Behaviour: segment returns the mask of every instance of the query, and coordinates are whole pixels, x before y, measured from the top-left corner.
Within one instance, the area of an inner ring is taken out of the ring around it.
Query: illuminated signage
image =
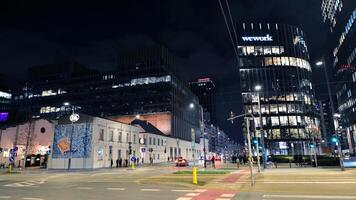
[[[0,97],[8,99],[11,99],[12,94],[11,96],[11,94],[6,92],[0,91]]]
[[[265,41],[273,41],[272,35],[271,37],[268,33],[266,36],[245,36],[241,37],[243,41],[262,41],[260,42]]]
[[[8,116],[10,114],[7,112],[1,112],[0,115],[0,122],[4,122],[8,120]]]
[[[202,78],[198,79],[198,82],[209,82],[210,80],[210,78]]]

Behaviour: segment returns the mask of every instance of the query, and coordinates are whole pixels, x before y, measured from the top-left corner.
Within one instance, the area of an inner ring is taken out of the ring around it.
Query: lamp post
[[[325,77],[327,85],[328,93],[330,104],[330,106],[334,123],[335,132],[337,132],[339,129],[338,118],[339,114],[335,113],[334,105],[332,95],[332,93],[329,80],[327,69],[325,63],[324,58],[321,60],[316,62],[316,66],[323,66]],[[343,157],[342,153],[341,142],[338,135],[338,154],[339,158],[340,166],[341,171],[344,171]]]
[[[79,119],[79,115],[74,112],[75,108],[74,106],[71,106],[72,113],[69,118],[69,119],[71,122],[72,127],[72,131],[70,133],[70,144],[69,151],[68,166],[68,170],[72,169],[71,168],[72,151],[73,145],[72,146],[73,140],[74,124],[75,121],[76,123]],[[70,106],[70,103],[68,102],[63,103],[64,106]]]
[[[263,123],[261,111],[261,107],[260,92],[262,90],[262,86],[260,85],[256,85],[255,88],[254,88],[257,93],[258,97],[258,106],[259,114],[260,128],[260,132],[261,144],[262,152],[263,168],[265,169],[267,168],[266,161],[267,160],[266,158],[265,145],[264,140],[265,134],[263,128]],[[258,151],[259,153],[259,148]]]
[[[204,162],[204,168],[206,168],[207,167],[206,162],[206,151],[205,136],[205,126],[204,121],[203,108],[204,107],[200,106],[201,118],[201,123],[200,125],[201,133],[203,136],[203,146]],[[192,102],[189,106],[192,110],[195,106]]]

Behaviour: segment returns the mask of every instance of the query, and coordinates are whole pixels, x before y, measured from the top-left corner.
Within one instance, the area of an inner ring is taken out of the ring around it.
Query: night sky
[[[33,65],[52,63],[59,59],[66,59],[78,62],[92,68],[105,71],[114,69],[115,57],[119,50],[130,48],[149,46],[156,44],[162,44],[166,46],[183,61],[179,67],[179,75],[188,81],[201,77],[212,77],[215,81],[218,88],[217,98],[218,120],[218,125],[234,138],[239,138],[241,134],[236,124],[232,125],[226,121],[229,111],[239,112],[241,103],[239,90],[238,71],[232,47],[220,9],[218,0],[160,0],[156,1],[122,0],[111,3],[107,1],[97,1],[15,0],[7,1],[3,0],[0,4],[0,72],[9,76],[12,81],[7,83],[15,84],[17,80],[23,79],[27,68]],[[230,6],[233,17],[236,23],[247,22],[274,22],[291,24],[302,28],[306,32],[312,62],[327,54],[328,29],[321,21],[320,0],[229,0]],[[321,69],[314,69],[314,86],[317,97],[326,98],[324,80],[317,76]],[[223,0],[224,6],[227,1]]]

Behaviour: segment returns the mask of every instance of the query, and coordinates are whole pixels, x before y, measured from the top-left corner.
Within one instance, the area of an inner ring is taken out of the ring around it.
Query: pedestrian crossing
[[[28,180],[30,181],[25,181],[19,182],[8,184],[3,185],[3,186],[8,187],[32,187],[40,185],[46,182],[43,180]]]

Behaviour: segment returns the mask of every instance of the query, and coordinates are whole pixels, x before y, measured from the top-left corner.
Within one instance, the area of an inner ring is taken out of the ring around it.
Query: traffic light
[[[129,154],[130,156],[132,153],[132,149],[131,142],[129,142],[129,148],[128,146]]]
[[[316,147],[315,143],[310,143],[309,146],[311,148],[315,148]]]
[[[338,141],[338,139],[336,135],[332,136],[331,140],[333,143],[337,143]]]
[[[252,138],[252,142],[254,145],[258,144],[258,139],[255,137]]]

